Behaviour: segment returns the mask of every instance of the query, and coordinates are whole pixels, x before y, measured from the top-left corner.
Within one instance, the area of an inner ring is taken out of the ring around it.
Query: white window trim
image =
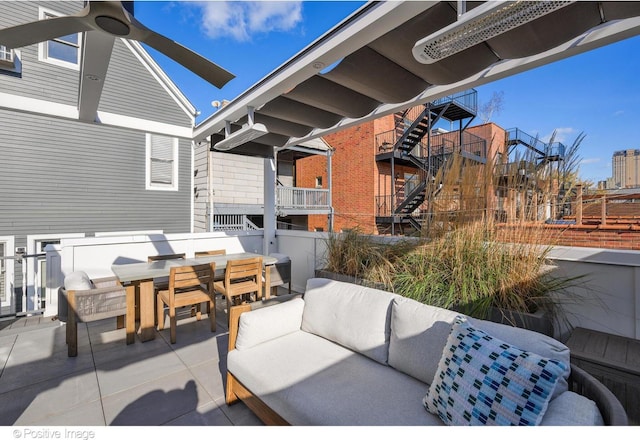
[[[72,63],[54,58],[50,58],[46,56],[47,52],[47,41],[38,43],[38,59],[39,61],[79,71],[80,67],[82,47],[82,35],[78,33],[78,63]],[[46,19],[46,15],[52,15],[58,17],[65,15],[43,7],[39,7],[39,19],[42,20]]]
[[[0,70],[8,72],[17,73],[21,73],[22,71],[21,55],[21,51],[17,49],[11,49],[12,55],[12,61],[8,61],[0,58]]]
[[[178,138],[172,138],[173,146],[173,159],[172,180],[172,184],[160,184],[151,182],[151,133],[146,133],[145,138],[145,184],[146,190],[171,191],[179,191],[178,173],[179,167]]]

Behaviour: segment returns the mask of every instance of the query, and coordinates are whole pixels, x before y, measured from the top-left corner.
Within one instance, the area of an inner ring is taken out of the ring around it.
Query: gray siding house
[[[0,45],[0,317],[40,310],[46,303],[44,259],[37,257],[20,258],[20,254],[40,255],[46,245],[70,236],[88,236],[119,231],[150,231],[172,233],[193,232],[193,148],[192,135],[196,111],[138,42],[116,39],[94,122],[81,121],[78,114],[81,35],[78,34],[10,51]],[[18,1],[0,2],[0,28],[58,15],[72,14],[83,8],[84,1]]]
[[[205,232],[217,230],[245,230],[264,227],[265,181],[264,175],[265,159],[248,155],[232,154],[213,150],[209,141],[201,141],[194,146],[194,232]],[[277,227],[281,229],[307,230],[307,219],[309,215],[318,214],[328,215],[332,214],[331,203],[331,184],[328,189],[306,188],[299,186],[295,176],[295,164],[297,159],[313,155],[325,156],[327,165],[330,171],[332,149],[321,139],[314,139],[303,144],[277,150],[275,161],[275,196]]]

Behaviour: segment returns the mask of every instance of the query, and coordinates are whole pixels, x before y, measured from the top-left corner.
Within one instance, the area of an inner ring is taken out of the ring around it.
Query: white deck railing
[[[215,214],[213,220],[212,231],[253,231],[261,229],[247,218],[247,216],[243,214]]]
[[[299,188],[295,187],[277,186],[277,205],[279,209],[300,209],[309,210],[316,209],[320,210],[329,209],[329,189]]]
[[[548,257],[557,274],[563,276],[574,276],[587,274],[583,285],[571,289],[573,295],[563,298],[562,304],[570,325],[583,327],[640,339],[640,252],[619,250],[556,246]],[[263,231],[227,231],[221,232],[182,234],[155,234],[135,236],[63,239],[60,244],[47,246],[47,314],[57,314],[57,290],[63,284],[64,276],[75,270],[83,270],[91,277],[112,275],[111,264],[146,261],[148,255],[185,252],[190,257],[198,250],[226,249],[228,253],[248,251],[262,253]],[[314,277],[315,270],[323,267],[329,233],[300,231],[277,230],[274,250],[290,256],[292,263],[292,287],[294,291],[304,292],[307,279]],[[557,336],[562,340],[566,338],[569,328],[561,328]],[[385,240],[391,237],[378,237]]]

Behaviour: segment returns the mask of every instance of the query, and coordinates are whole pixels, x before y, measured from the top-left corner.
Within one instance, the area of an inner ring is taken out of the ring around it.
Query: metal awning
[[[326,134],[517,73],[640,34],[640,2],[505,1],[471,2],[386,1],[367,3],[324,35],[196,127],[193,134],[196,141],[210,137],[213,146],[224,139],[231,153],[271,157],[275,147],[292,146]],[[243,136],[234,141],[234,132]]]

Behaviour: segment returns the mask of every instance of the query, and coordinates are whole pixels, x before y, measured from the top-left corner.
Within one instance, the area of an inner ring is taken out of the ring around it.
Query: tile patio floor
[[[224,399],[228,337],[224,300],[217,300],[217,331],[212,334],[206,314],[200,322],[186,315],[178,317],[177,344],[170,344],[168,325],[151,341],[125,345],[125,329],[116,330],[115,318],[78,326],[78,356],[72,359],[67,356],[64,325],[47,317],[30,317],[0,322],[0,426],[107,426],[114,425],[137,426],[180,425],[253,426],[262,424],[243,403],[226,406]]]

